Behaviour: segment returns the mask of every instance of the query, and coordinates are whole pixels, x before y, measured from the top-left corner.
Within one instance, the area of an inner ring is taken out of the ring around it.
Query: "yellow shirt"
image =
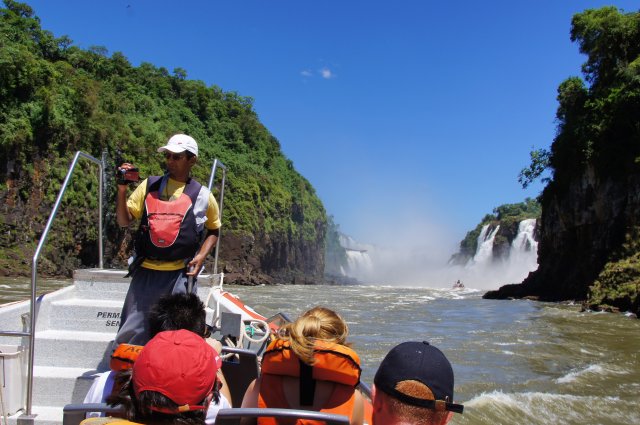
[[[129,197],[127,201],[127,206],[129,211],[134,218],[141,219],[144,207],[144,199],[147,192],[147,187],[148,181],[146,178],[134,191]],[[214,230],[221,227],[221,222],[219,218],[219,209],[216,201],[210,191],[209,196],[208,207],[205,215],[206,219],[204,225],[209,230]],[[150,269],[164,271],[170,271],[179,270],[185,267],[184,260],[168,261],[145,259],[141,266]],[[176,199],[183,193],[186,183],[177,181],[169,178],[167,183],[163,191],[160,195],[161,199],[166,200]]]
[[[108,425],[106,424],[113,425],[138,425],[138,423],[126,420],[126,419],[111,417],[93,417],[82,420],[79,425]]]

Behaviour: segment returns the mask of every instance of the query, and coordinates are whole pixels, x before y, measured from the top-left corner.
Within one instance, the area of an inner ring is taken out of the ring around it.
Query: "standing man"
[[[166,145],[159,148],[157,152],[164,152],[167,172],[164,176],[152,176],[142,182],[127,199],[127,181],[119,181],[116,210],[118,224],[122,227],[127,227],[133,219],[140,219],[140,226],[135,237],[135,254],[129,270],[132,278],[120,318],[120,326],[115,341],[116,345],[123,343],[143,345],[149,340],[147,317],[150,308],[164,295],[174,293],[187,293],[189,278],[193,279],[192,292],[197,290],[197,276],[201,270],[205,259],[215,246],[221,225],[217,203],[209,190],[190,177],[190,171],[197,161],[198,145],[192,137],[184,134],[176,134],[169,139]],[[120,171],[133,169],[133,164],[123,163]]]
[[[463,405],[453,403],[454,376],[451,364],[440,350],[426,342],[404,342],[393,348],[383,360],[374,378],[372,425],[445,425],[450,419],[454,412],[463,413]]]

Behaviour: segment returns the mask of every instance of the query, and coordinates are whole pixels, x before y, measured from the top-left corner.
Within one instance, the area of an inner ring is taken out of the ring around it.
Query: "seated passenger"
[[[451,419],[453,412],[462,413],[465,406],[453,403],[454,376],[451,364],[441,351],[427,342],[404,342],[393,348],[382,361],[374,378],[373,395],[373,425],[444,425]]]
[[[197,295],[191,294],[178,293],[164,296],[152,308],[149,314],[149,330],[152,337],[163,331],[185,329],[200,335],[204,335],[206,328],[206,314],[204,305]],[[98,374],[85,398],[83,403],[104,403],[109,395],[114,391],[114,379],[117,372],[131,368],[143,346],[120,344],[111,356],[110,371]],[[217,413],[220,408],[232,408],[229,388],[221,370],[218,370],[218,378],[222,385],[220,392],[220,402],[210,404],[206,419],[208,425],[214,424]],[[219,354],[221,350],[221,343],[208,337],[206,340]],[[87,416],[100,416],[99,412],[87,414]],[[117,387],[115,393],[120,392]]]
[[[362,425],[364,416],[364,400],[362,394],[355,388],[359,384],[361,371],[359,357],[346,343],[348,327],[345,321],[334,311],[321,307],[315,307],[302,315],[295,322],[284,325],[281,329],[278,337],[267,348],[263,356],[261,377],[250,384],[243,400],[242,407],[281,408],[312,410],[348,416],[352,425]],[[261,425],[277,424],[273,418],[258,418],[257,423]],[[241,423],[246,424],[256,423],[256,419],[245,418]],[[317,423],[312,421],[304,421],[305,424]]]
[[[109,396],[107,402],[111,405],[124,405],[126,420],[144,424],[168,424],[178,423],[186,425],[205,425],[205,416],[211,402],[220,396],[218,390],[220,385],[217,374],[222,362],[217,352],[198,335],[186,330],[160,332],[147,343],[141,351],[131,370],[120,372],[116,378],[116,382],[121,389],[118,395]],[[95,425],[123,421],[118,418],[90,418],[83,421],[81,425]]]

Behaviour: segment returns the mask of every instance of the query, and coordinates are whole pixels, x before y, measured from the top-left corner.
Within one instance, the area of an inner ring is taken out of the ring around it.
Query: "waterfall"
[[[478,236],[476,253],[467,265],[470,266],[476,264],[485,264],[490,263],[493,257],[493,245],[495,237],[500,227],[500,224],[490,231],[490,225],[488,224],[483,226],[480,235]]]
[[[537,251],[538,243],[534,238],[536,226],[536,219],[526,219],[519,222],[517,233],[509,246],[499,259],[494,256],[494,243],[500,227],[488,224],[483,226],[477,240],[477,248],[473,257],[463,266],[452,266],[447,276],[447,286],[452,285],[458,278],[468,288],[494,289],[505,284],[522,282],[530,272],[535,270],[538,266],[537,261]]]
[[[528,219],[520,222],[517,236],[512,242],[510,249],[509,262],[529,271],[534,271],[537,267],[537,251],[538,243],[533,237],[536,225],[536,219]]]
[[[368,251],[373,247],[359,243],[349,236],[341,234],[340,233],[339,238],[340,245],[346,250],[347,259],[347,263],[346,267],[341,267],[341,272],[343,276],[351,277],[360,280],[366,280],[371,278],[373,274],[373,263]]]
[[[370,277],[373,269],[373,264],[371,259],[367,252],[347,249],[346,251],[348,263],[348,269],[345,274],[346,275],[361,280]]]

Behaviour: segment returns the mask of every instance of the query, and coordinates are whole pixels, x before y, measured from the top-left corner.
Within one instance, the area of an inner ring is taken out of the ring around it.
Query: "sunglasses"
[[[173,159],[174,161],[178,161],[186,157],[186,155],[182,153],[178,154],[179,153],[173,153],[165,152],[165,154],[164,155],[166,160]]]

